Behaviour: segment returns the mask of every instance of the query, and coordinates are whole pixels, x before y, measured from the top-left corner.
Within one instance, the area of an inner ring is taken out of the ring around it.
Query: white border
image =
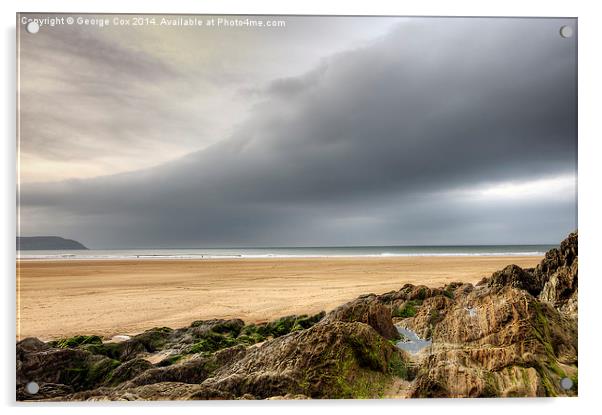
[[[2,117],[5,128],[1,149],[2,179],[0,183],[3,198],[1,252],[4,271],[0,277],[4,284],[3,300],[1,385],[2,401],[7,413],[19,411],[36,412],[104,414],[109,410],[116,415],[142,410],[149,414],[216,412],[254,414],[276,413],[299,414],[317,411],[341,411],[363,413],[373,410],[388,412],[422,411],[444,413],[470,413],[505,414],[524,410],[566,414],[594,409],[598,396],[602,396],[600,342],[600,310],[597,306],[601,299],[602,264],[597,261],[602,251],[600,220],[600,169],[601,145],[601,65],[602,17],[596,1],[524,1],[510,0],[493,2],[458,0],[420,1],[409,2],[377,0],[351,1],[300,0],[296,1],[270,0],[172,0],[160,2],[125,0],[52,1],[26,0],[12,3],[1,1],[3,34],[2,76],[4,93]],[[123,405],[114,403],[93,405],[77,404],[70,406],[14,404],[15,274],[15,131],[15,15],[16,11],[61,12],[167,13],[284,14],[415,15],[579,17],[579,181],[580,267],[581,281],[580,300],[579,399],[443,400],[385,401],[239,402],[216,403],[212,402],[156,403]]]

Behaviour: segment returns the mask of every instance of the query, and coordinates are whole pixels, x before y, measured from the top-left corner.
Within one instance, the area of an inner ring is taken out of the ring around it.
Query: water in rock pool
[[[416,353],[428,346],[432,344],[432,340],[425,340],[418,337],[416,333],[406,328],[395,326],[403,339],[396,343],[397,347],[407,352],[412,353]]]

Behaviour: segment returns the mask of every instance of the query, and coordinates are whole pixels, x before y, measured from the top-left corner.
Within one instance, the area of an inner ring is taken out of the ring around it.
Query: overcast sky
[[[577,226],[576,39],[558,36],[561,25],[577,26],[571,19],[492,19],[283,17],[286,28],[134,28],[65,26],[43,27],[35,36],[22,31],[20,49],[20,222],[22,235],[55,235],[74,238],[92,248],[155,247],[374,245],[557,243]]]

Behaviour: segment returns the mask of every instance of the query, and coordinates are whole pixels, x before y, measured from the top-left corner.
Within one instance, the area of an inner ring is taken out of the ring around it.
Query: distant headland
[[[16,246],[17,250],[85,250],[89,249],[79,242],[77,241],[56,236],[34,236],[30,237],[16,237]]]

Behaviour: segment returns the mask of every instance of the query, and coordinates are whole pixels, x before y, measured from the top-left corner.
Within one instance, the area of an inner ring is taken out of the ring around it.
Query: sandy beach
[[[405,283],[420,284],[437,287],[452,281],[474,282],[511,263],[524,267],[535,266],[542,258],[538,256],[515,257],[410,257],[376,258],[249,259],[207,260],[120,260],[17,261],[17,338],[33,336],[46,340],[79,334],[97,334],[108,338],[121,334],[134,334],[156,326],[183,327],[195,320],[215,318],[241,318],[247,322],[260,322],[291,314],[306,314],[327,311],[362,294],[381,293],[401,288]]]

